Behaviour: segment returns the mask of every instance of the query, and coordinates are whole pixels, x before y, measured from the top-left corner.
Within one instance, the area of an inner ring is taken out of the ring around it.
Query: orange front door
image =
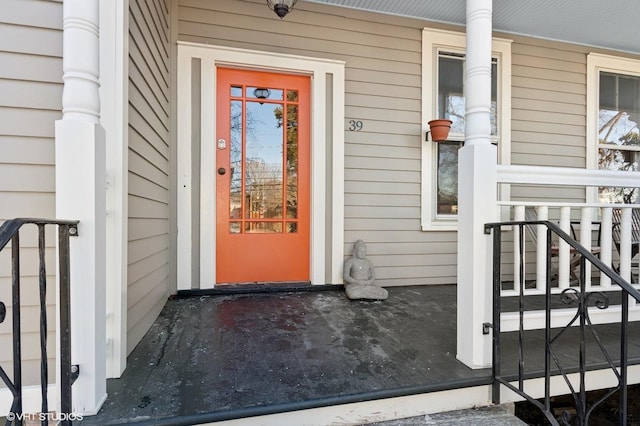
[[[309,206],[310,110],[310,78],[306,76],[279,74],[233,69],[217,68],[217,112],[216,169],[209,172],[217,175],[216,224],[216,283],[309,281]]]

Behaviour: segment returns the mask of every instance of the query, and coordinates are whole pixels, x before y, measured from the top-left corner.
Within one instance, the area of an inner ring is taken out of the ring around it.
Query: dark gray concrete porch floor
[[[98,415],[84,418],[83,425],[131,424],[137,422],[173,424],[171,419],[187,416],[194,420],[235,418],[242,410],[250,410],[255,415],[281,410],[303,408],[487,384],[491,382],[491,369],[472,370],[456,360],[456,285],[389,288],[389,299],[381,302],[349,301],[342,291],[311,291],[199,296],[170,299],[155,323],[129,357],[127,369],[121,378],[108,381],[108,398]],[[539,376],[542,366],[543,332],[527,332],[527,370],[531,376]],[[517,372],[517,334],[506,332],[503,336],[504,371]],[[630,332],[630,354],[636,364],[640,353],[640,329],[634,324]],[[560,357],[574,363],[577,358],[577,342],[571,339],[559,349]],[[604,330],[603,336],[614,354],[619,345],[615,332]],[[590,350],[591,364],[602,366],[603,356]],[[566,335],[574,339],[576,330],[570,330]]]
[[[129,357],[127,369],[121,378],[108,381],[108,399],[97,416],[86,418],[83,424],[115,424],[298,402],[411,387],[456,388],[463,382],[474,379],[479,384],[489,382],[490,370],[471,370],[455,359],[456,286],[422,287],[389,288],[389,300],[380,302],[348,300],[342,291],[323,291],[204,296],[169,300],[158,319]]]

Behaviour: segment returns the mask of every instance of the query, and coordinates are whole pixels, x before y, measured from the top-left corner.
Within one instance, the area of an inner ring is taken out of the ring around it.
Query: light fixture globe
[[[299,0],[267,0],[268,7],[276,13],[280,19],[284,18],[293,8],[293,7],[297,2]]]
[[[253,92],[254,96],[259,99],[267,99],[270,95],[271,93],[269,89],[267,88],[255,88]]]

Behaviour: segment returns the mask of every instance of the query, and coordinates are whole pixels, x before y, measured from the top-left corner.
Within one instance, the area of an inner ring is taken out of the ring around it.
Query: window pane
[[[599,143],[616,145],[620,146],[629,145],[636,146],[640,145],[638,122],[640,122],[640,80],[636,77],[617,75],[602,73],[600,77],[600,98],[598,127],[599,131]]]
[[[614,110],[616,107],[615,95],[616,93],[616,77],[613,75],[604,73],[600,73],[600,109],[605,109]]]
[[[298,122],[298,107],[295,105],[287,105],[287,117],[286,166],[287,177],[286,188],[286,218],[297,218],[298,212]]]
[[[297,233],[297,223],[295,222],[288,222],[287,225],[286,232],[289,233]]]
[[[243,166],[242,162],[243,150],[243,124],[242,101],[231,101],[230,134],[231,138],[230,145],[230,218],[242,218],[242,186]]]
[[[238,86],[231,86],[231,90],[230,93],[232,97],[242,97],[242,87]]]
[[[438,70],[438,118],[448,119],[452,121],[451,133],[464,134],[465,118],[464,77],[464,72],[465,62],[464,55],[448,53],[441,53],[439,57]],[[493,58],[491,68],[491,135],[497,135],[498,131],[497,82],[497,60]]]
[[[282,112],[282,105],[270,103],[247,102],[247,120],[253,120],[251,132],[247,132],[245,176],[245,218],[249,219],[264,218],[283,218],[283,131],[280,119]]]
[[[633,115],[634,121],[638,121],[639,101],[638,96],[639,82],[637,77],[618,76],[619,84],[618,96],[619,98],[619,104],[618,109],[627,111],[628,113]]]
[[[251,221],[245,223],[245,233],[282,233],[282,222],[257,222]]]
[[[298,91],[296,90],[287,90],[287,101],[296,102],[298,101]]]
[[[457,214],[458,206],[458,151],[462,144],[461,142],[443,142],[437,144],[438,156],[437,189],[437,214]]]
[[[251,98],[265,99],[274,100],[283,100],[283,95],[284,91],[281,89],[270,88],[258,87],[246,87],[246,97]]]
[[[640,120],[640,81],[638,77],[607,73],[601,73],[599,85],[599,105],[598,128],[599,135],[598,168],[603,170],[622,171],[637,171],[640,158],[640,152],[634,150],[640,148],[640,130],[638,124]],[[622,203],[629,203],[636,202],[638,197],[636,189],[628,188],[599,188],[599,198],[601,202]],[[606,149],[603,145],[610,146]]]
[[[239,222],[231,222],[229,223],[230,229],[230,233],[237,234],[241,233],[241,223]]]
[[[497,72],[497,62],[495,59],[492,61],[491,72],[491,130],[491,135],[498,135],[498,115],[497,90]]]
[[[440,56],[438,68],[438,118],[448,119],[452,121],[451,132],[456,133],[464,133],[464,127],[465,105],[463,90],[464,72],[464,59],[460,56]]]
[[[599,151],[599,169],[611,170],[634,171],[638,171],[638,164],[640,160],[640,151],[609,149],[601,148]],[[602,187],[599,190],[599,201],[605,203],[638,203],[638,188]]]

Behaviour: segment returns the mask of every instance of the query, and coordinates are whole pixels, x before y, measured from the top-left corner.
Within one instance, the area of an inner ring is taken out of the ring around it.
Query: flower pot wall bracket
[[[431,133],[431,140],[435,142],[443,142],[447,140],[452,123],[452,121],[447,119],[436,119],[428,122],[429,127],[429,131],[426,132],[426,142],[429,138],[429,133]]]

